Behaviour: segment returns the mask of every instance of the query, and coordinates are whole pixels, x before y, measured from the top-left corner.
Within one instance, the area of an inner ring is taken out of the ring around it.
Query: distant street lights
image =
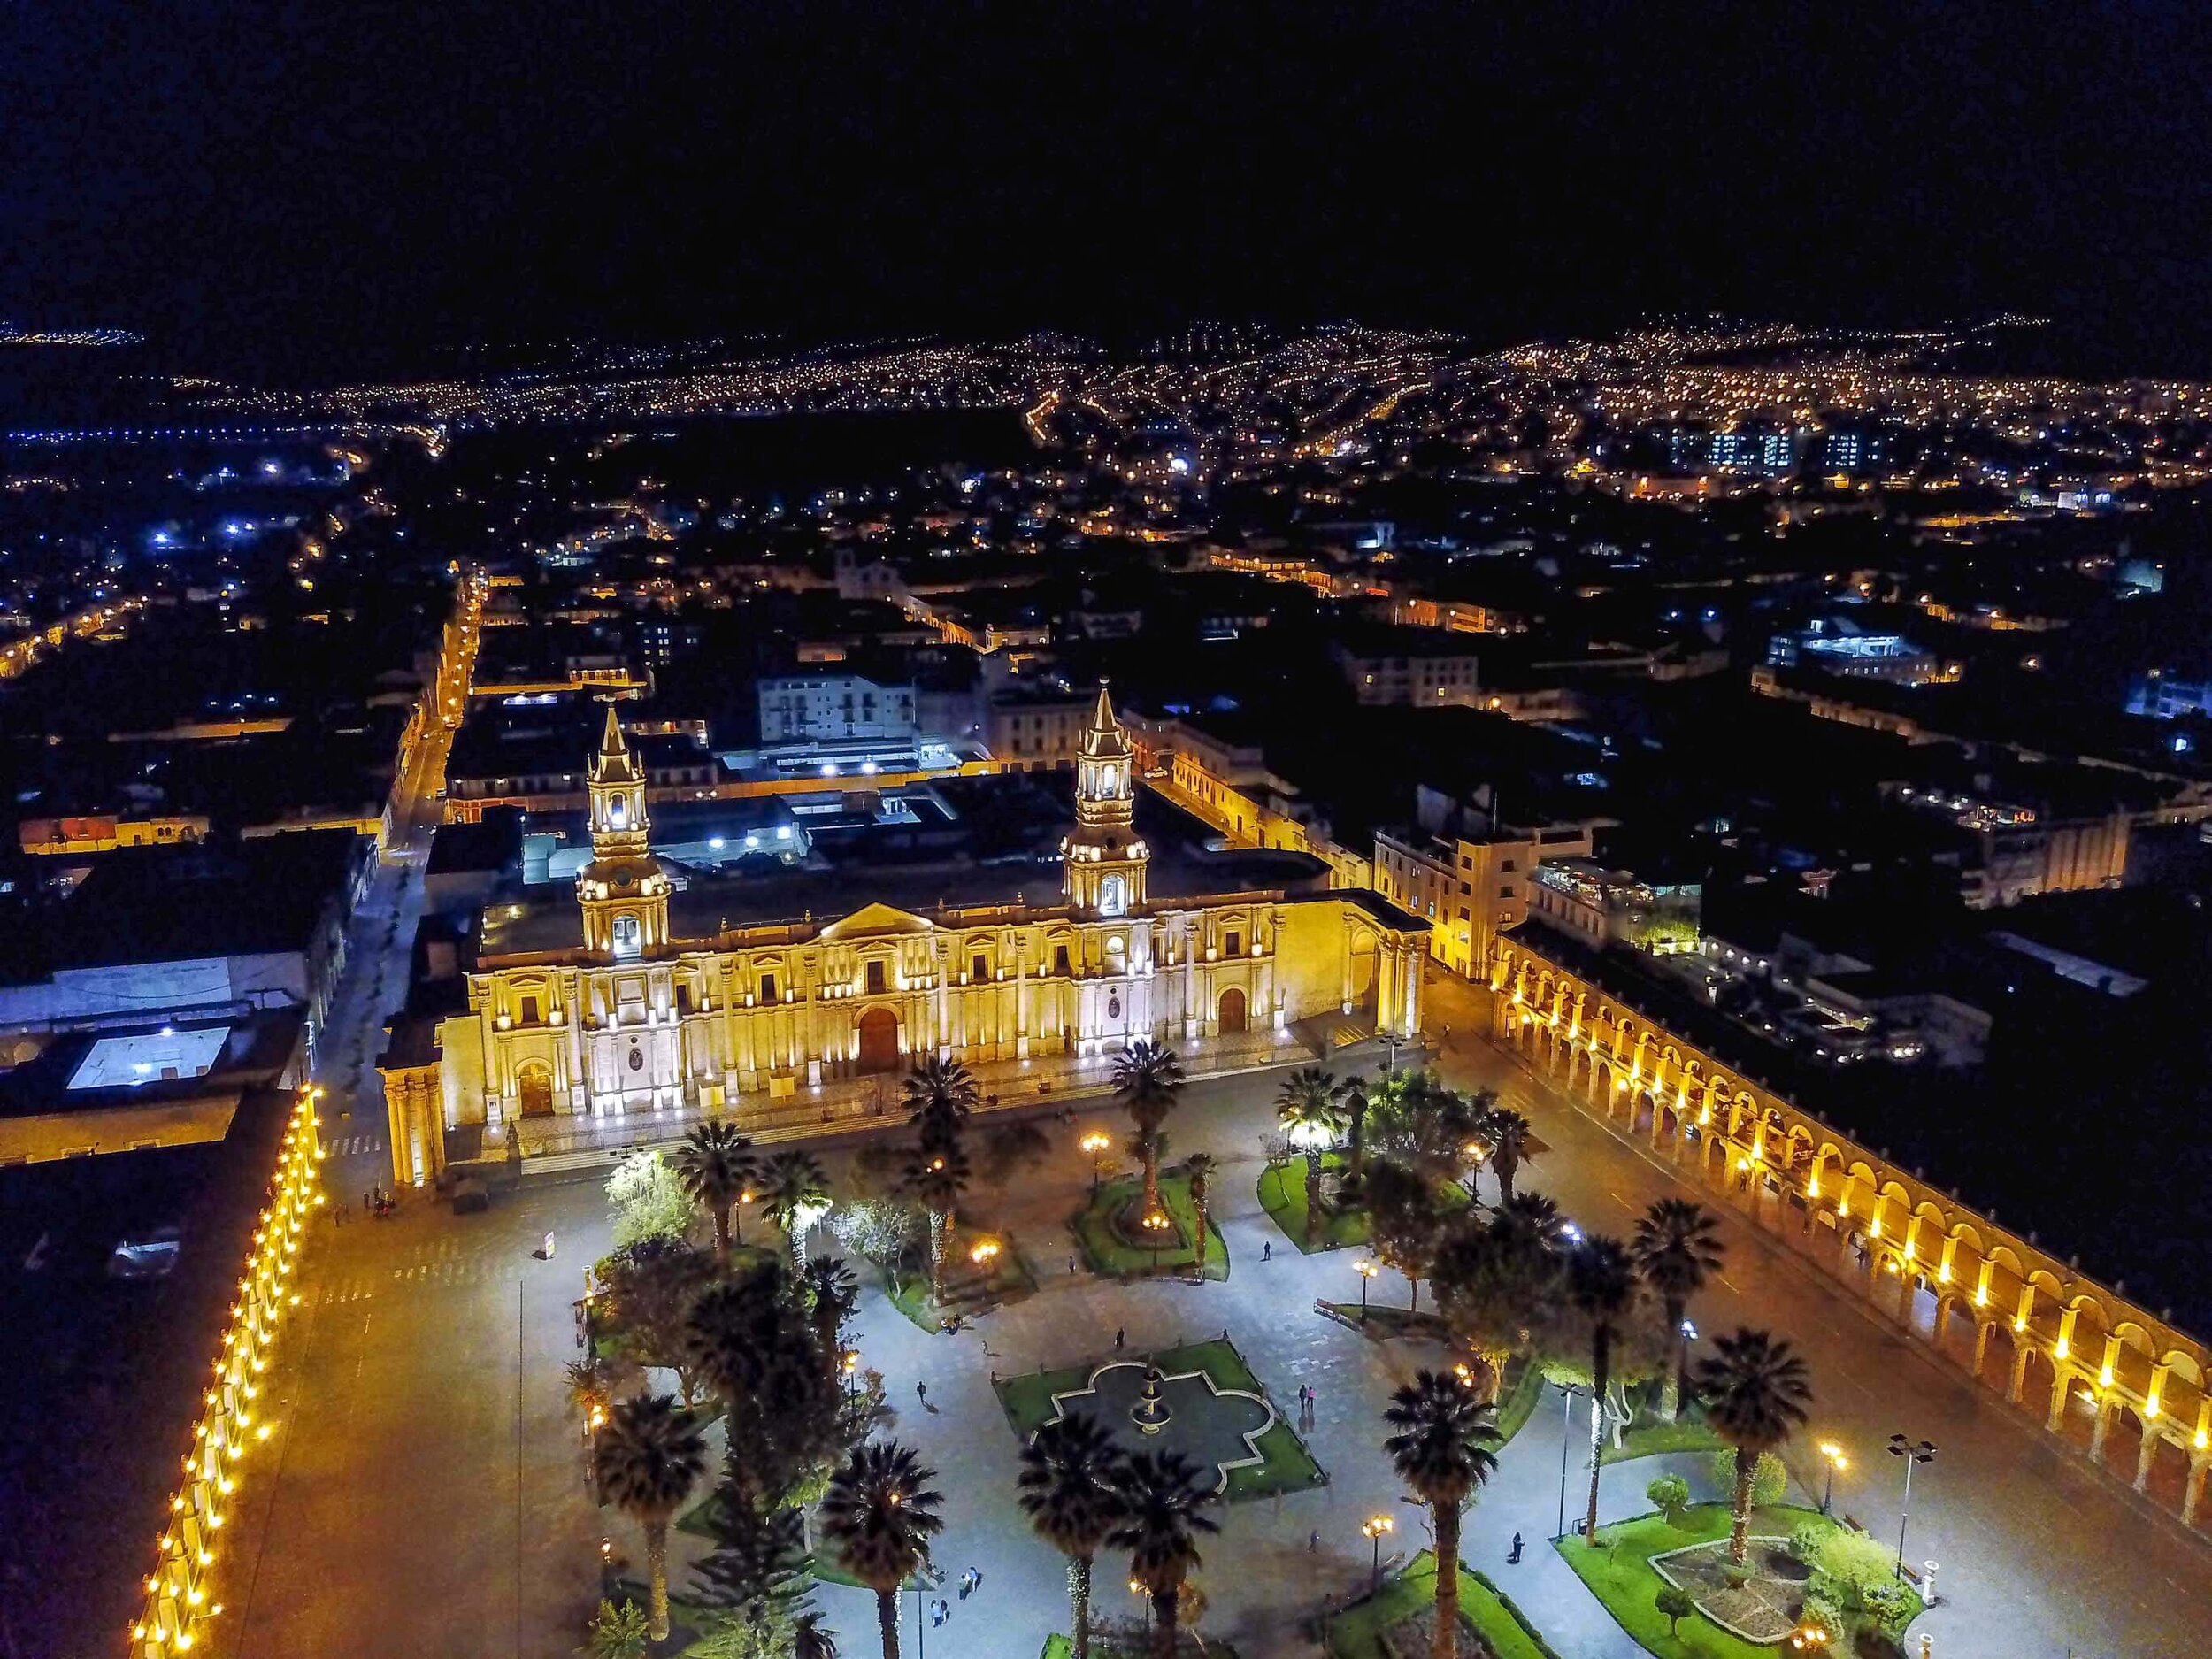
[[[1911,1442],[1902,1433],[1893,1433],[1887,1443],[1890,1454],[1904,1460],[1905,1479],[1903,1503],[1901,1509],[1896,1571],[1897,1577],[1901,1580],[1904,1576],[1904,1561],[1907,1527],[1909,1520],[1913,1471],[1916,1465],[1932,1463],[1938,1448],[1932,1442],[1924,1440],[1916,1443]]]
[[[1820,1510],[1824,1517],[1832,1513],[1833,1481],[1836,1472],[1848,1466],[1848,1459],[1838,1444],[1832,1441],[1822,1441],[1817,1448],[1827,1467]]]
[[[1378,1513],[1363,1523],[1362,1532],[1371,1539],[1371,1597],[1378,1593],[1379,1588],[1379,1554],[1382,1539],[1394,1530],[1394,1523],[1390,1516]]]
[[[1101,1163],[1103,1155],[1112,1144],[1110,1136],[1102,1132],[1094,1131],[1082,1137],[1079,1142],[1079,1148],[1090,1156],[1094,1165],[1093,1183],[1091,1195],[1095,1200],[1099,1191],[1101,1178]]]
[[[1379,1271],[1376,1263],[1370,1260],[1363,1259],[1355,1263],[1355,1270],[1361,1277],[1361,1317],[1363,1322],[1367,1315],[1369,1286]]]

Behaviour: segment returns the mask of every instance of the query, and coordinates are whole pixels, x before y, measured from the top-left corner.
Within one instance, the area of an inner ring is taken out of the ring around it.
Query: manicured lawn
[[[1286,1420],[1278,1418],[1255,1442],[1263,1463],[1231,1470],[1225,1496],[1232,1502],[1305,1489],[1325,1483],[1327,1477]],[[1013,1432],[1024,1439],[1055,1415],[1053,1394],[1084,1387],[1096,1366],[1084,1365],[1043,1373],[1027,1373],[999,1380],[995,1387]],[[1266,1391],[1232,1343],[1217,1340],[1154,1354],[1153,1360],[1165,1374],[1203,1371],[1218,1389],[1240,1391],[1265,1396]]]
[[[1508,1363],[1504,1380],[1495,1403],[1496,1419],[1501,1446],[1513,1438],[1526,1424],[1542,1400],[1544,1380],[1540,1369],[1520,1358]]]
[[[1094,1272],[1118,1277],[1145,1276],[1154,1271],[1156,1256],[1159,1271],[1165,1273],[1190,1268],[1195,1259],[1191,1242],[1195,1233],[1196,1219],[1187,1176],[1163,1171],[1159,1183],[1163,1208],[1172,1221],[1174,1238],[1157,1251],[1125,1241],[1111,1219],[1141,1192],[1141,1178],[1126,1177],[1105,1183],[1097,1194],[1071,1221],[1086,1260]],[[1209,1217],[1205,1273],[1208,1278],[1225,1280],[1228,1275],[1228,1256],[1220,1232]]]
[[[1066,1635],[1056,1633],[1048,1637],[1039,1659],[1073,1659],[1074,1647],[1071,1639]]]
[[[1307,1240],[1306,1165],[1302,1155],[1285,1164],[1268,1167],[1258,1181],[1258,1201],[1285,1236],[1305,1254],[1366,1244],[1371,1238],[1371,1220],[1363,1208],[1332,1212],[1325,1218],[1319,1240],[1310,1245]],[[1336,1171],[1345,1167],[1348,1161],[1343,1154],[1332,1153],[1323,1156],[1324,1171]]]
[[[920,1271],[902,1275],[889,1297],[895,1306],[917,1326],[932,1333],[941,1331],[945,1316],[963,1317],[988,1310],[1036,1288],[1035,1275],[1011,1233],[992,1233],[1002,1246],[987,1280],[967,1256],[978,1235],[955,1234],[946,1267],[948,1300],[941,1305],[931,1295],[926,1258]]]
[[[1357,1302],[1325,1303],[1372,1340],[1382,1340],[1393,1338],[1445,1340],[1449,1333],[1440,1317],[1425,1310],[1417,1312],[1381,1303],[1371,1298],[1364,1310]]]
[[[1661,1659],[1775,1659],[1776,1647],[1750,1644],[1724,1632],[1701,1616],[1681,1619],[1677,1634],[1669,1635],[1668,1622],[1656,1609],[1654,1599],[1663,1582],[1649,1563],[1651,1556],[1689,1545],[1726,1538],[1730,1529],[1730,1511],[1725,1504],[1695,1505],[1685,1512],[1683,1526],[1674,1528],[1656,1514],[1600,1528],[1595,1548],[1572,1537],[1555,1544],[1560,1554],[1640,1646]],[[1793,1506],[1757,1509],[1750,1527],[1755,1535],[1786,1536],[1793,1525],[1821,1518],[1815,1510]],[[1850,1651],[1839,1643],[1836,1651]]]
[[[1387,1630],[1433,1603],[1435,1597],[1436,1564],[1431,1553],[1424,1549],[1402,1571],[1386,1581],[1378,1595],[1361,1601],[1327,1621],[1325,1636],[1331,1659],[1387,1659],[1381,1638]],[[1462,1621],[1487,1644],[1497,1659],[1556,1659],[1549,1647],[1525,1626],[1509,1602],[1484,1578],[1462,1565],[1458,1577]]]
[[[1724,1443],[1706,1425],[1701,1415],[1686,1407],[1672,1424],[1652,1417],[1642,1417],[1624,1433],[1620,1448],[1608,1443],[1601,1449],[1601,1463],[1611,1463],[1666,1453],[1713,1450]]]

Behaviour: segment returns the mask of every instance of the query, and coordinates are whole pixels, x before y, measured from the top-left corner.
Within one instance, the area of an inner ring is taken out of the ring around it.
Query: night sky
[[[41,323],[124,325],[217,360],[368,369],[456,340],[588,331],[619,336],[1149,328],[1194,317],[1362,319],[1455,327],[1484,339],[1618,326],[1656,311],[1723,310],[1763,318],[1909,323],[2006,308],[2060,313],[2071,339],[2116,367],[2212,373],[2212,34],[2201,5],[1341,5],[616,4],[275,5],[189,0],[17,0],[0,24],[0,315]]]

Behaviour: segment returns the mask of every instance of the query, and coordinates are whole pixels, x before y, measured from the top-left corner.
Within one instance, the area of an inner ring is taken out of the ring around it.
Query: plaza
[[[600,1540],[634,1560],[635,1529],[591,1501],[563,1380],[583,1268],[610,1244],[599,1180],[525,1175],[487,1214],[457,1217],[413,1202],[393,1222],[330,1228],[311,1258],[309,1326],[280,1381],[279,1476],[238,1541],[258,1560],[234,1626],[242,1655],[317,1652],[547,1655],[569,1653],[598,1594]],[[1426,1544],[1424,1511],[1406,1499],[1379,1448],[1387,1394],[1442,1354],[1432,1345],[1371,1340],[1314,1311],[1316,1300],[1357,1300],[1356,1248],[1303,1255],[1286,1240],[1257,1196],[1278,1073],[1195,1082],[1174,1116],[1176,1148],[1217,1157],[1212,1216],[1230,1258],[1226,1280],[1098,1277],[1061,1248],[1094,1174],[1081,1136],[1123,1126],[1109,1101],[1068,1122],[1041,1118],[1051,1150],[1023,1180],[971,1192],[962,1218],[1029,1240],[1041,1288],[944,1334],[928,1333],[895,1310],[871,1271],[847,1339],[885,1379],[896,1437],[937,1471],[947,1525],[933,1554],[945,1581],[975,1567],[983,1580],[922,1650],[1027,1659],[1068,1620],[1061,1558],[1033,1534],[1014,1502],[1018,1447],[998,1380],[1106,1365],[1227,1337],[1280,1416],[1294,1418],[1300,1387],[1315,1391],[1299,1436],[1326,1480],[1220,1509],[1221,1535],[1202,1541],[1207,1632],[1247,1654],[1315,1655],[1314,1619],[1366,1589],[1373,1555],[1363,1522],[1393,1517],[1388,1554],[1411,1558]],[[1898,1493],[1878,1448],[1897,1428],[1938,1440],[1944,1456],[1914,1500],[1909,1553],[1943,1563],[1943,1599],[1915,1625],[1941,1655],[2058,1651],[2184,1655],[2212,1618],[2205,1546],[1992,1403],[1732,1218],[1723,1218],[1729,1262],[1696,1310],[1708,1330],[1755,1320],[1788,1336],[1808,1356],[1816,1392],[1812,1429],[1789,1452],[1799,1502],[1818,1498],[1814,1440],[1834,1437],[1860,1454],[1835,1500],[1877,1536],[1895,1536]],[[1640,1650],[1546,1541],[1579,1500],[1580,1421],[1563,1496],[1561,1396],[1549,1389],[1465,1516],[1462,1558],[1500,1585],[1560,1654],[1631,1659]],[[1522,1177],[1590,1227],[1619,1231],[1673,1179],[1485,1043],[1455,1033],[1440,1064],[1455,1086],[1491,1087],[1536,1121],[1547,1151]],[[1609,1463],[1601,1475],[1601,1517],[1607,1525],[1648,1512],[1642,1488],[1663,1468],[1689,1475],[1698,1500],[1716,1497],[1695,1456]],[[816,1599],[850,1653],[872,1650],[874,1610],[866,1591],[824,1583]],[[1432,982],[1434,1016],[1459,1034],[1480,1029],[1471,987]],[[1109,1552],[1100,1561],[1100,1615],[1138,1613]],[[679,1532],[670,1577],[680,1595],[702,1541]],[[1376,1302],[1404,1305],[1409,1286],[1386,1270],[1371,1286]],[[826,1149],[833,1191],[844,1191],[855,1148]],[[909,1652],[926,1600],[902,1598]],[[357,1186],[374,1179],[375,1152],[351,1160]],[[332,1161],[334,1196],[348,1196],[346,1160]],[[1519,1564],[1505,1564],[1515,1532],[1527,1542]],[[1377,1056],[1340,1055],[1339,1074]],[[2055,1563],[2052,1538],[2077,1542]]]

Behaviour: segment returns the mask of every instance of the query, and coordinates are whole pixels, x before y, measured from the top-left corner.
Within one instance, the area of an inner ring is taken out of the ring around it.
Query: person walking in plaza
[[[927,1401],[926,1383],[918,1380],[917,1384],[918,1401],[926,1408],[927,1404]]]
[[[1114,1347],[1117,1352],[1124,1350],[1125,1340],[1125,1328],[1118,1328],[1114,1340]]]

